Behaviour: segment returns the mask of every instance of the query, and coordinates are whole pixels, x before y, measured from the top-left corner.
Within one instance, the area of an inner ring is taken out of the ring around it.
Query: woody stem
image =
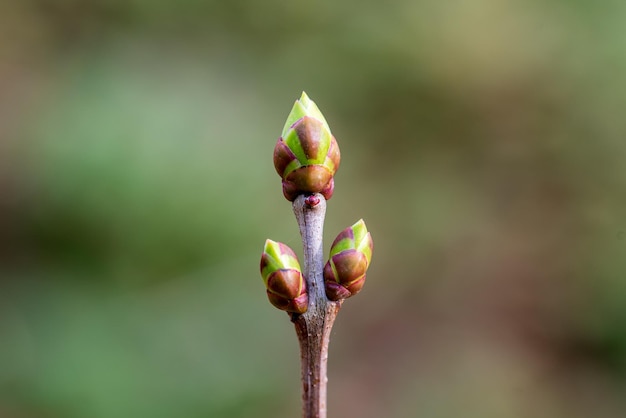
[[[327,364],[330,333],[337,314],[342,303],[329,301],[325,294],[323,272],[323,226],[326,208],[326,199],[320,194],[315,194],[311,196],[299,195],[293,203],[293,208],[301,233],[304,252],[304,264],[303,273],[306,281],[309,303],[307,311],[303,314],[292,317],[299,341],[301,354],[301,365],[303,392],[303,418],[327,418]]]

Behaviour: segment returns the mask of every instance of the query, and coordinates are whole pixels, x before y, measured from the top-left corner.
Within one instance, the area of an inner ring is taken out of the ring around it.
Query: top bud
[[[274,150],[274,164],[277,172],[283,180],[283,192],[288,201],[293,201],[301,194],[321,193],[326,199],[330,199],[333,193],[334,183],[333,177],[340,164],[340,152],[336,141],[324,117],[314,102],[303,92],[301,98],[296,101],[287,119],[281,136],[278,140]]]

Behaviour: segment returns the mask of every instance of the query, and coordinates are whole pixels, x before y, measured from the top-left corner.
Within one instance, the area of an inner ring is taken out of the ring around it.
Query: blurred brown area
[[[332,338],[329,368],[329,416],[342,417],[619,418],[626,412],[626,53],[626,2],[512,0],[287,2],[167,0],[25,0],[0,3],[0,418],[293,417],[301,410],[296,336],[287,317],[267,303],[257,266],[265,237],[279,240],[299,250],[298,229],[271,163],[272,148],[294,100],[305,90],[321,107],[342,149],[342,161],[326,221],[327,246],[342,228],[364,217],[376,245],[365,291],[345,303]]]

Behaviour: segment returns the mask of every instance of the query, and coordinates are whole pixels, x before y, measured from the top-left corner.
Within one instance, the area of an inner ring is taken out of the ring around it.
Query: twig
[[[309,298],[308,310],[303,314],[292,316],[300,346],[303,390],[303,418],[326,418],[327,367],[328,351],[331,330],[337,314],[341,306],[341,302],[332,302],[327,299],[324,288],[323,270],[324,262],[322,241],[323,237],[323,226],[326,208],[326,200],[322,195],[317,194],[307,197],[301,194],[293,203],[293,209],[297,219],[303,243],[304,255],[304,265],[303,272],[306,280]]]

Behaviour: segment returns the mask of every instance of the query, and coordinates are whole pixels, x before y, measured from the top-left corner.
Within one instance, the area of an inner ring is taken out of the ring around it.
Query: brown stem
[[[303,243],[304,253],[304,266],[303,271],[307,286],[309,301],[307,313],[292,317],[300,344],[303,392],[303,418],[326,418],[327,376],[327,364],[330,333],[337,314],[341,306],[341,302],[332,302],[327,299],[324,288],[323,269],[323,228],[326,206],[326,200],[320,193],[310,196],[300,195],[293,203],[293,209],[299,225]]]
[[[307,319],[305,314],[300,316],[295,322],[295,328],[300,342],[303,392],[303,418],[327,418],[327,364],[330,333],[335,319],[340,307],[339,303],[329,303],[322,315]]]

